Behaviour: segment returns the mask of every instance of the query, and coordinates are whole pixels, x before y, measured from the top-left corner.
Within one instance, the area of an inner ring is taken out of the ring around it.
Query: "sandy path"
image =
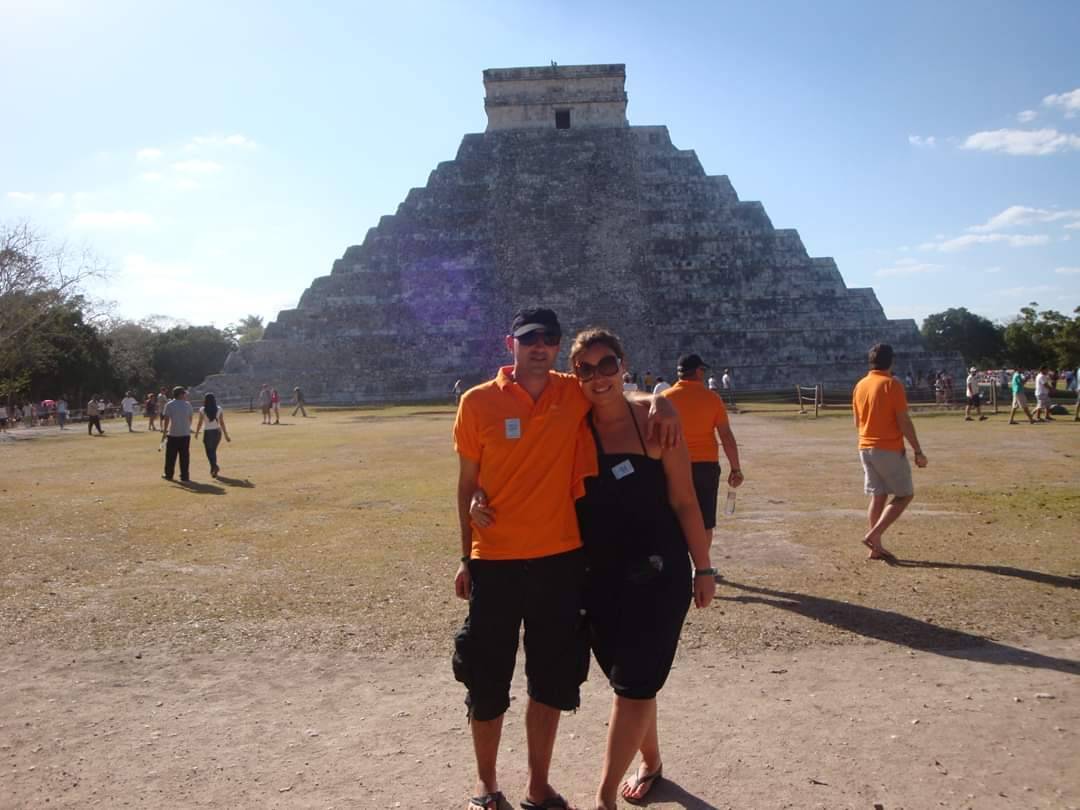
[[[402,660],[343,654],[277,655],[268,650],[172,657],[161,652],[65,653],[20,646],[6,649],[0,677],[0,807],[455,808],[470,789],[470,754],[460,692],[445,660]],[[1067,808],[1080,806],[1080,664],[1080,641],[1034,643],[1029,657],[1005,647],[929,653],[878,642],[722,659],[699,649],[681,656],[667,688],[661,714],[669,783],[658,789],[653,808],[908,808],[953,807]],[[584,803],[598,772],[609,697],[595,667],[579,714],[564,716],[554,771],[563,790]],[[523,778],[522,687],[519,672],[504,742],[504,786],[515,800]]]

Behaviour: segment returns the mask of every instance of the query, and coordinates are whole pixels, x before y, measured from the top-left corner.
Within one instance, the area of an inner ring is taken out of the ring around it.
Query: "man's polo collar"
[[[689,386],[693,385],[704,386],[704,383],[702,381],[690,379],[679,379],[674,385],[673,387]]]
[[[870,369],[869,373],[872,374],[886,376],[891,378],[893,376],[891,370]]]

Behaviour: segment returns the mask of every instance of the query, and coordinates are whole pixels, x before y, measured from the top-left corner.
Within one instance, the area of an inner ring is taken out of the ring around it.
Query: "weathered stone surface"
[[[629,127],[616,111],[607,124],[597,123],[597,104],[611,104],[613,76],[621,87],[625,71],[619,65],[485,71],[490,115],[495,94],[500,125],[464,137],[454,160],[438,164],[424,188],[412,188],[393,216],[384,216],[359,245],[349,247],[327,275],[314,280],[295,309],[281,312],[259,341],[231,354],[222,373],[199,386],[229,400],[247,400],[263,381],[286,391],[299,384],[311,401],[345,403],[444,397],[456,378],[477,381],[490,376],[506,356],[502,340],[515,308],[534,303],[554,307],[569,333],[589,325],[608,325],[624,336],[632,368],[672,375],[677,355],[695,350],[715,366],[730,366],[741,389],[819,383],[846,388],[865,372],[865,352],[876,341],[890,342],[898,352],[898,371],[948,368],[958,380],[963,375],[959,356],[926,353],[913,320],[888,320],[871,289],[847,289],[833,259],[809,257],[796,230],[775,229],[759,202],[741,202],[727,177],[706,175],[694,151],[675,148],[665,126]],[[571,128],[555,129],[554,111],[570,108]],[[590,126],[574,126],[578,108],[592,110]],[[550,115],[546,126],[538,126],[537,109]],[[562,70],[568,74],[561,91],[556,81]]]

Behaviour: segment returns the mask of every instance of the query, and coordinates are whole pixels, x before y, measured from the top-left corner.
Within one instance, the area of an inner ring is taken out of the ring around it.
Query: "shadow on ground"
[[[688,792],[678,784],[666,779],[660,779],[641,804],[647,804],[654,801],[670,802],[686,810],[720,810],[716,806]]]
[[[855,634],[939,655],[985,663],[1047,669],[1080,676],[1080,662],[1043,655],[996,642],[981,636],[943,627],[894,612],[806,594],[776,590],[737,583],[725,579],[720,581],[726,586],[753,594],[730,597],[718,597],[719,600],[748,604],[760,604],[783,609]]]
[[[222,487],[214,485],[192,481],[178,482],[178,485],[185,490],[198,494],[221,495],[226,494],[226,490]]]
[[[1080,575],[1068,575],[1064,576],[1006,566],[954,563],[931,561],[897,559],[889,562],[891,566],[902,567],[937,569],[956,569],[969,570],[1023,579],[1042,584],[1073,589],[1080,589]]]
[[[229,487],[242,488],[255,488],[256,485],[248,479],[238,479],[225,476],[218,474],[216,477],[216,481]]]

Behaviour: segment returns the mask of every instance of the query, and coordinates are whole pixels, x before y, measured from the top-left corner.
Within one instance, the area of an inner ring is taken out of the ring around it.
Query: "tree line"
[[[1076,369],[1080,364],[1080,306],[1074,308],[1072,318],[1052,309],[1039,311],[1037,302],[1031,302],[1028,306],[1022,307],[1018,315],[1005,323],[995,323],[964,308],[952,308],[930,315],[924,320],[920,330],[927,348],[932,351],[957,351],[964,357],[965,363],[984,369],[1008,368],[1031,369],[1047,366],[1053,369]]]
[[[134,321],[104,314],[83,293],[86,282],[107,276],[109,268],[90,253],[51,244],[29,225],[0,226],[0,405],[62,397],[78,403],[95,394],[118,399],[129,389],[141,395],[168,385],[193,385],[221,370],[227,354],[241,344],[259,339],[264,331],[262,318],[252,314],[223,329],[210,325],[179,324],[158,316]]]

